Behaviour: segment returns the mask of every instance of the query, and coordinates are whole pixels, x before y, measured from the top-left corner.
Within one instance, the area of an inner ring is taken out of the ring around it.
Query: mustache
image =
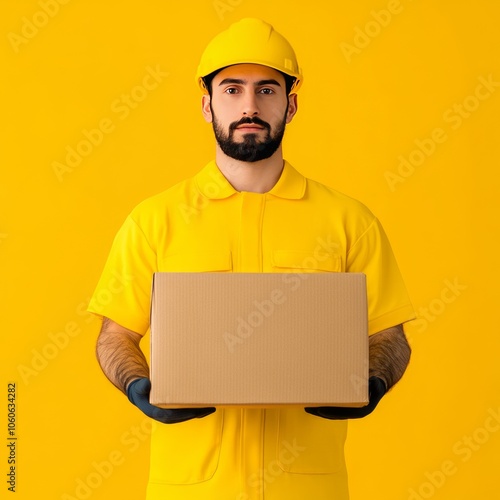
[[[270,125],[266,122],[257,117],[250,118],[248,117],[243,117],[243,118],[238,121],[239,122],[234,122],[230,124],[229,129],[230,132],[234,131],[238,126],[245,124],[256,124],[266,128],[269,132],[271,128]]]

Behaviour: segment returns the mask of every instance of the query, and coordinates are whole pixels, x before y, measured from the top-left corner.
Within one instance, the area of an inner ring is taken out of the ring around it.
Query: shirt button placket
[[[238,272],[262,272],[262,227],[266,195],[264,194],[249,192],[241,192],[241,207],[240,234],[238,268]]]
[[[241,197],[240,229],[238,266],[235,272],[262,272],[262,228],[266,195],[258,193],[242,192]],[[245,486],[246,495],[245,499],[252,500],[261,500],[263,496],[263,489],[260,479],[263,463],[263,433],[264,411],[259,409],[242,409],[243,414],[242,423],[242,481]]]

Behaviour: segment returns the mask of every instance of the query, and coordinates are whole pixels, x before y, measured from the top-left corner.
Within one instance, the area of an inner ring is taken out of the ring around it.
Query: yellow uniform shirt
[[[91,312],[108,317],[119,324],[140,334],[148,331],[152,274],[157,271],[194,272],[360,272],[366,273],[369,310],[369,330],[371,334],[412,319],[413,310],[389,243],[379,222],[364,205],[321,184],[306,178],[285,161],[280,179],[268,193],[237,192],[222,175],[215,163],[211,162],[195,176],[143,202],[133,210],[117,234],[103,273],[89,306]],[[346,421],[331,421],[311,415],[299,408],[267,409],[237,409],[220,409],[206,417],[172,425],[155,424],[152,435],[148,500],[200,500],[288,500],[310,498],[317,500],[348,500],[347,478],[343,451],[347,428]]]

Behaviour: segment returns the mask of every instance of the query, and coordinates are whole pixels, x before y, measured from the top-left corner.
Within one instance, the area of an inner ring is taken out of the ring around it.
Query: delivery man
[[[297,93],[303,81],[293,48],[272,26],[258,19],[242,19],[214,38],[203,53],[196,78],[203,92],[201,109],[205,120],[213,126],[216,142],[215,160],[208,163],[198,174],[139,204],[127,218],[118,233],[88,310],[104,318],[97,345],[98,360],[106,376],[141,410],[154,420],[147,500],[287,500],[312,498],[316,500],[344,500],[348,498],[347,477],[343,451],[348,419],[369,415],[384,394],[401,378],[411,355],[401,324],[413,318],[413,310],[388,241],[378,220],[364,205],[304,176],[283,158],[281,141],[286,127],[297,113]],[[361,272],[367,275],[370,345],[370,404],[364,408],[292,408],[254,409],[242,408],[160,409],[149,404],[150,382],[148,364],[138,344],[148,329],[152,274],[157,271],[178,272]],[[118,289],[114,285],[118,274],[127,285]]]

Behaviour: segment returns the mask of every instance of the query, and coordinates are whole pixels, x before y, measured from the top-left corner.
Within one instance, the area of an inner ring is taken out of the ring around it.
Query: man
[[[369,415],[384,394],[401,378],[411,355],[401,324],[413,318],[413,311],[386,236],[376,218],[362,204],[305,177],[283,159],[281,140],[286,126],[297,113],[297,92],[303,80],[292,47],[271,25],[256,19],[243,19],[216,37],[206,48],[198,69],[198,81],[203,91],[202,112],[206,121],[212,124],[217,143],[215,159],[197,175],[142,203],[132,211],[117,235],[89,310],[104,318],[97,346],[98,359],[107,377],[147,415],[160,422],[152,432],[150,475],[147,499],[258,500],[293,499],[342,500],[349,498],[343,450],[348,419]],[[367,275],[370,345],[370,405],[360,409],[333,408],[227,409],[160,409],[149,404],[149,368],[138,344],[148,329],[151,280],[155,271],[202,272],[361,272]],[[130,284],[120,291],[109,289],[117,272],[131,277]],[[107,301],[98,300],[106,291]]]

